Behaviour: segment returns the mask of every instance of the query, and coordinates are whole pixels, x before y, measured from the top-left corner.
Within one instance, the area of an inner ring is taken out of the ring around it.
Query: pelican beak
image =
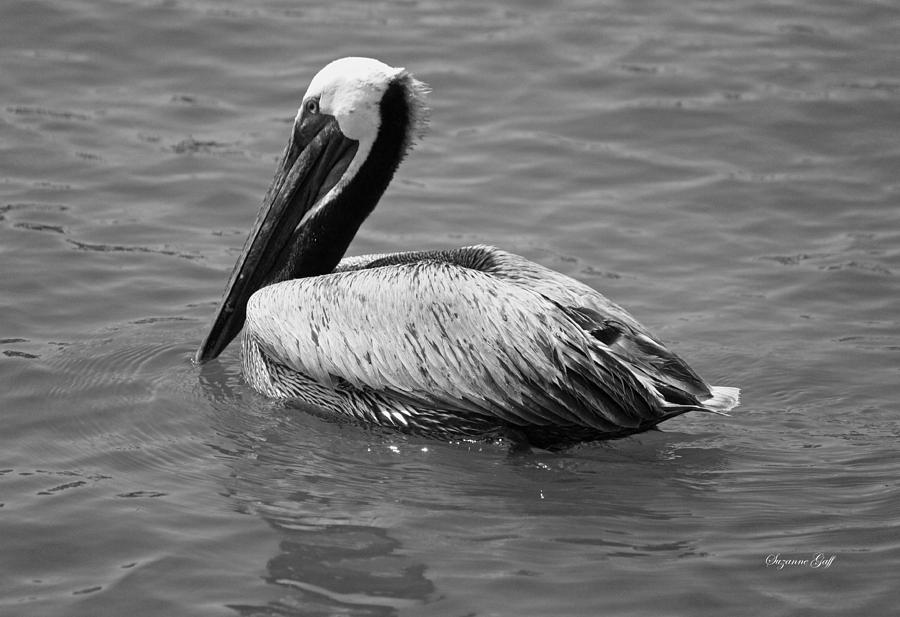
[[[295,127],[272,182],[264,198],[255,223],[234,268],[209,331],[195,354],[195,362],[202,363],[218,356],[241,330],[245,321],[247,301],[256,290],[270,283],[291,256],[291,239],[306,215],[315,205],[341,178],[356,152],[358,142],[344,137],[334,117],[323,114],[301,116]]]

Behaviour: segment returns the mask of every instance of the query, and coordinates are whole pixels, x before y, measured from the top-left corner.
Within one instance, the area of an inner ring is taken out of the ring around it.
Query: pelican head
[[[264,198],[255,223],[234,268],[209,331],[194,357],[198,363],[217,357],[243,327],[248,299],[256,290],[278,281],[330,273],[340,260],[361,224],[374,208],[392,178],[399,163],[425,125],[426,109],[424,102],[427,87],[402,68],[395,68],[370,58],[351,57],[333,61],[318,72],[309,85],[292,126],[292,132],[272,182]]]

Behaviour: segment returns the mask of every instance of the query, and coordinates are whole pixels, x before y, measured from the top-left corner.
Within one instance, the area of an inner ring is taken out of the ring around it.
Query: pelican
[[[425,128],[427,86],[406,71],[369,58],[351,57],[330,62],[311,80],[293,124],[289,141],[210,327],[194,358],[200,364],[218,356],[240,331],[242,374],[250,386],[267,397],[297,400],[330,413],[437,438],[472,439],[510,436],[515,443],[559,450],[579,442],[623,437],[649,429],[668,419],[693,410],[724,414],[739,403],[739,388],[709,385],[619,305],[579,281],[492,246],[343,257],[357,230],[378,203],[402,159]]]

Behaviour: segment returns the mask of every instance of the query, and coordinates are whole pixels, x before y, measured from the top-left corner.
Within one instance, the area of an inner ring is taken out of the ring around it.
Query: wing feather
[[[491,272],[503,279],[533,290],[556,304],[584,330],[591,334],[615,357],[640,373],[656,387],[660,386],[676,398],[671,403],[694,404],[711,397],[710,387],[681,358],[669,350],[623,308],[592,288],[572,278],[511,253],[490,247],[480,247],[493,255]]]
[[[635,427],[660,415],[654,393],[613,354],[574,321],[557,300],[538,289],[485,272],[437,260],[424,260],[367,268],[372,261],[359,258],[357,265],[327,275],[283,282],[258,290],[248,303],[246,331],[272,359],[327,386],[339,379],[354,387],[396,394],[415,404],[491,415],[514,425],[575,425],[607,430],[618,427]]]

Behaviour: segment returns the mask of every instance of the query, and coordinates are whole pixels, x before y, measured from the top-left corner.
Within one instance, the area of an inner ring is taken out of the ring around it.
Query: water
[[[900,269],[900,11],[893,2],[559,2],[555,3],[331,2],[312,7],[292,2],[29,2],[5,2],[0,21],[0,311],[0,615],[153,615],[797,615],[892,614],[898,601],[894,570],[900,556],[897,436]],[[432,126],[350,249],[355,253],[493,243],[579,278],[620,301],[713,383],[742,386],[745,403],[731,419],[690,414],[665,424],[665,431],[558,453],[511,456],[495,445],[448,444],[336,423],[264,400],[242,385],[235,348],[201,370],[190,362],[271,175],[307,80],[329,60],[350,54],[370,55],[407,68],[432,85]],[[766,565],[767,557],[810,561],[820,552],[830,566]]]

